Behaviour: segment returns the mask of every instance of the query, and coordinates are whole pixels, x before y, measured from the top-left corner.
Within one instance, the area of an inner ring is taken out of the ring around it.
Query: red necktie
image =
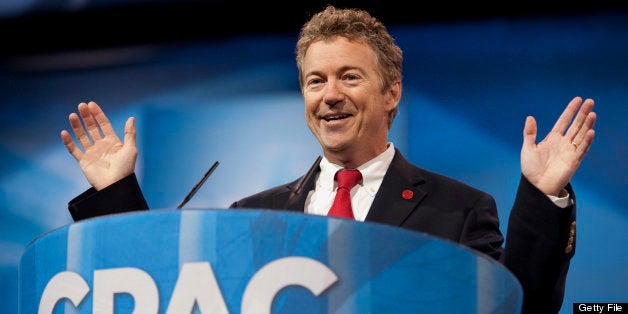
[[[328,213],[328,216],[344,217],[353,219],[354,217],[351,205],[350,191],[358,182],[362,180],[362,176],[359,170],[353,169],[342,169],[336,172],[334,179],[338,182],[338,186],[335,198],[332,206]]]

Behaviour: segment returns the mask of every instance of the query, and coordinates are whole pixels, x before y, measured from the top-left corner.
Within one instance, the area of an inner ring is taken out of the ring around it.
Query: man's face
[[[391,89],[383,93],[380,89],[382,85],[378,71],[376,55],[368,45],[360,42],[350,41],[343,37],[335,37],[329,40],[313,42],[308,49],[303,62],[304,83],[302,88],[305,104],[305,116],[308,126],[321,145],[326,157],[332,162],[349,167],[356,167],[382,153],[386,148],[388,132],[388,112],[397,106],[400,96],[401,82],[395,83]]]

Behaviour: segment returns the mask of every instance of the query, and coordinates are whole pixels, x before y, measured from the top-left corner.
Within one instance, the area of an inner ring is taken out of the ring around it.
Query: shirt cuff
[[[554,196],[550,195],[547,195],[553,203],[557,206],[561,208],[565,208],[573,204],[573,202],[570,197],[569,193],[565,191],[566,195],[567,196],[561,197]]]

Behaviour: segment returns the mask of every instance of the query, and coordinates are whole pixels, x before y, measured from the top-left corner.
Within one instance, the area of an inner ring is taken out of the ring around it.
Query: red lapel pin
[[[403,191],[401,195],[404,199],[408,200],[413,198],[413,191],[407,189]]]

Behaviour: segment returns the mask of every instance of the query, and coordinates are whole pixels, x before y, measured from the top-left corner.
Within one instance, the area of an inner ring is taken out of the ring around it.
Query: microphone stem
[[[191,200],[191,199],[205,182],[217,167],[220,164],[217,160],[212,166],[205,174],[202,178],[193,188],[187,195],[183,201],[177,206],[177,209],[181,209],[185,204]]]
[[[291,206],[291,204],[296,197],[301,194],[304,184],[309,181],[310,178],[314,173],[316,169],[319,165],[321,160],[323,158],[319,155],[311,166],[308,171],[301,179],[297,184],[295,188],[289,198],[285,204],[284,209],[287,209],[290,204]]]

